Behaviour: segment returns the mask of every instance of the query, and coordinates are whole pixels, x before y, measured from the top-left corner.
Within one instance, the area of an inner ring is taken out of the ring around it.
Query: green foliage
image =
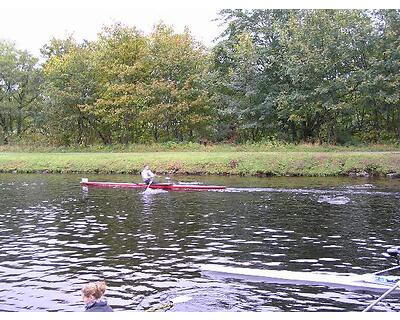
[[[323,144],[296,144],[274,141],[247,142],[243,144],[203,144],[192,142],[176,142],[170,141],[162,143],[130,144],[114,144],[110,145],[98,144],[94,144],[87,146],[82,144],[66,146],[62,146],[51,144],[46,145],[39,139],[29,140],[29,144],[24,144],[23,140],[18,144],[0,146],[0,152],[30,152],[34,153],[75,152],[93,153],[100,152],[136,153],[155,152],[210,152],[214,153],[223,152],[276,152],[289,153],[294,152],[313,153],[324,152],[322,153],[349,152],[400,152],[400,144],[371,144],[351,146],[349,145],[344,146]]]
[[[145,36],[138,30],[118,24],[104,28],[97,41],[76,45],[71,41],[53,41],[47,48],[49,58],[44,67],[47,78],[49,102],[48,107],[49,114],[48,125],[52,134],[60,144],[91,144],[99,142],[106,144],[117,143],[128,144],[133,142],[174,140],[179,141],[198,139],[206,135],[207,127],[213,118],[205,80],[207,69],[207,56],[203,47],[194,40],[188,31],[182,34],[175,34],[171,28],[159,23],[149,36]]]
[[[17,50],[12,43],[0,42],[0,138],[5,143],[22,143],[27,142],[67,146],[104,145],[111,149],[138,144],[164,143],[173,149],[189,142],[207,145],[220,142],[240,143],[243,149],[258,143],[264,148],[283,146],[288,148],[299,143],[343,145],[386,142],[398,143],[400,139],[400,10],[261,10],[225,9],[218,14],[226,28],[213,49],[209,50],[193,38],[188,29],[179,34],[163,23],[155,25],[153,31],[147,35],[135,28],[117,23],[103,28],[95,40],[78,43],[71,35],[65,39],[53,39],[41,49],[45,61],[40,67],[36,58],[23,51]]]
[[[44,92],[48,98],[46,108],[47,119],[45,128],[57,143],[67,145],[71,144],[88,143],[91,137],[96,134],[98,129],[96,119],[86,112],[86,108],[94,103],[98,96],[98,75],[94,67],[93,50],[90,46],[82,45],[77,45],[68,49],[67,52],[60,55],[52,55],[46,62],[44,66],[44,72],[46,76],[46,88]],[[108,141],[106,136],[104,141]]]
[[[143,121],[152,134],[151,140],[158,141],[164,141],[168,140],[181,141],[200,139],[206,135],[207,129],[212,120],[212,111],[210,107],[210,100],[205,79],[207,75],[207,55],[203,46],[196,42],[187,30],[182,34],[174,34],[173,29],[162,24],[158,24],[149,38],[149,64],[151,76],[147,85],[148,95],[147,103],[141,114]]]
[[[271,137],[297,142],[302,141],[317,141],[331,143],[344,143],[357,137],[362,137],[362,141],[382,141],[391,137],[398,140],[400,136],[399,107],[399,10],[384,10],[373,12],[362,10],[222,10],[219,17],[227,24],[224,39],[214,49],[215,69],[224,82],[217,94],[224,103],[224,110],[228,120],[235,123],[236,139],[255,140]],[[227,139],[233,134],[227,133]]]
[[[37,64],[38,60],[27,52],[16,49],[15,44],[5,41],[0,41],[0,135],[6,145],[12,140],[18,140],[31,131],[35,129],[35,125],[39,124],[41,120],[41,111],[42,103],[41,88],[43,80],[42,73]]]

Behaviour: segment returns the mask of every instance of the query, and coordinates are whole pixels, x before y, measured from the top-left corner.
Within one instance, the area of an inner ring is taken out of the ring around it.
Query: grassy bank
[[[400,173],[400,152],[228,152],[198,152],[162,152],[130,153],[112,153],[108,152],[98,153],[58,153],[54,152],[48,153],[4,152],[0,154],[0,172],[32,173],[37,172],[60,173],[126,173],[137,174],[142,168],[144,164],[149,164],[153,170],[159,173],[196,174],[210,174],[292,176],[338,176],[364,172],[378,176],[384,176],[389,173]]]

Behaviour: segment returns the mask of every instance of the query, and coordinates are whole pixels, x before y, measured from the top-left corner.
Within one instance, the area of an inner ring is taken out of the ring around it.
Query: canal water
[[[162,307],[171,299],[184,296],[188,301],[175,304],[168,311],[208,312],[231,311],[360,311],[380,296],[382,292],[297,283],[293,284],[278,284],[244,277],[224,276],[200,270],[199,264],[211,264],[267,270],[313,271],[362,274],[374,272],[396,264],[385,252],[392,245],[399,245],[400,197],[400,184],[398,180],[351,178],[251,178],[229,177],[173,177],[176,181],[197,183],[225,185],[229,188],[223,191],[197,192],[144,191],[132,189],[85,189],[79,186],[81,175],[0,174],[0,311],[84,311],[80,293],[81,286],[89,281],[105,280],[108,286],[106,297],[115,311],[143,311],[151,307]],[[391,295],[375,308],[379,311],[400,311],[399,293]],[[122,182],[138,181],[139,177],[119,175],[92,175],[89,180]]]

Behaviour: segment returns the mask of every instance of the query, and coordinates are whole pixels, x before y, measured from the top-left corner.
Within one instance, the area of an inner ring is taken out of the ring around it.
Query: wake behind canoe
[[[226,189],[226,186],[207,185],[189,184],[184,184],[162,183],[158,183],[156,184],[152,184],[148,187],[151,189],[174,190],[219,190]],[[102,182],[88,181],[87,179],[83,178],[79,185],[87,187],[108,188],[126,188],[141,189],[145,189],[149,186],[143,183],[131,183],[109,182]]]

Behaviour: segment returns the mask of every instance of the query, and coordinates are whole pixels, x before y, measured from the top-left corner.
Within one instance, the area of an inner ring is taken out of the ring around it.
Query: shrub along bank
[[[27,173],[45,172],[50,173],[125,173],[136,174],[140,172],[144,164],[148,164],[156,172],[160,174],[174,173],[178,174],[213,175],[235,175],[254,176],[258,175],[275,176],[328,176],[365,175],[384,176],[395,173],[400,174],[400,152],[394,152],[161,152],[127,153],[43,153],[5,152],[0,154],[0,172]]]

